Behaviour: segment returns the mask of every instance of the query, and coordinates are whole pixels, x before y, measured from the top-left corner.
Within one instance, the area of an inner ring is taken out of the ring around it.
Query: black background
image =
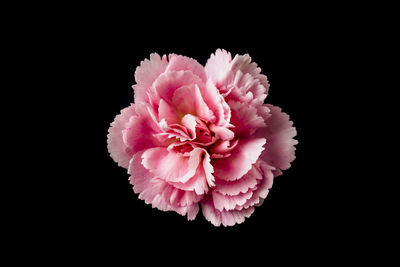
[[[324,12],[291,16],[283,10],[282,16],[275,16],[274,10],[255,11],[251,9],[242,11],[245,15],[238,17],[230,15],[235,13],[213,13],[208,17],[188,12],[172,14],[169,9],[153,14],[149,10],[135,9],[130,13],[115,13],[104,6],[101,13],[91,9],[73,12],[73,16],[63,15],[55,30],[50,30],[42,48],[49,56],[45,61],[50,70],[46,74],[54,89],[45,92],[57,117],[51,124],[51,133],[47,143],[53,144],[58,156],[46,161],[54,160],[46,197],[41,201],[46,208],[44,227],[50,235],[49,244],[70,244],[67,251],[62,252],[66,258],[78,255],[119,259],[114,253],[124,257],[140,257],[143,250],[157,255],[168,252],[167,258],[186,257],[201,261],[211,255],[240,259],[278,256],[283,261],[290,259],[312,259],[315,254],[332,260],[337,258],[335,244],[341,243],[340,254],[351,253],[351,243],[359,237],[356,222],[352,220],[358,212],[347,200],[346,183],[340,183],[346,179],[344,158],[348,152],[343,150],[343,129],[348,124],[341,115],[353,116],[348,108],[351,104],[341,94],[350,95],[348,75],[352,60],[348,60],[349,53],[354,57],[355,46],[351,39],[358,32],[346,29],[335,16]],[[177,53],[194,58],[204,65],[209,57],[218,48],[227,49],[232,55],[248,53],[267,76],[271,85],[266,102],[281,107],[292,119],[297,130],[296,160],[292,163],[292,167],[276,179],[265,202],[242,224],[231,227],[215,227],[204,219],[200,211],[195,221],[188,222],[186,218],[172,212],[161,212],[139,200],[128,181],[129,175],[112,160],[107,151],[107,131],[115,116],[133,100],[134,71],[141,61],[154,52],[160,54]],[[150,14],[143,18],[140,13]],[[42,24],[49,28],[48,21]]]

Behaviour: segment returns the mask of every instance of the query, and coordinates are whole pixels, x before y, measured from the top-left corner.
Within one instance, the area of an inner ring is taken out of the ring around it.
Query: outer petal
[[[255,62],[251,62],[251,57],[247,54],[244,55],[236,55],[232,61],[231,64],[231,71],[235,72],[239,70],[244,74],[248,73],[256,79],[258,79],[263,86],[264,86],[265,90],[263,93],[268,94],[269,84],[267,77],[265,75],[261,74],[261,70],[257,65]]]
[[[228,103],[231,108],[232,114],[231,123],[236,127],[232,129],[235,133],[235,137],[244,137],[251,136],[258,128],[265,127],[265,123],[263,118],[257,115],[257,110],[254,106],[244,105],[242,103],[233,101],[229,101]]]
[[[167,68],[167,71],[178,71],[182,70],[186,71],[186,70],[190,71],[197,76],[202,79],[204,83],[207,81],[207,77],[204,69],[202,65],[200,64],[194,59],[184,56],[172,54],[170,55],[169,56],[169,64]]]
[[[153,208],[157,208],[163,211],[167,211],[171,210],[175,211],[183,216],[187,214],[189,220],[194,220],[199,210],[197,202],[203,197],[197,195],[193,192],[189,192],[178,189],[166,183],[165,181],[154,176],[151,172],[144,168],[141,162],[143,151],[142,151],[135,154],[130,162],[129,171],[131,175],[129,180],[133,187],[134,192],[139,194],[139,198],[145,201],[146,204],[151,204]]]
[[[219,179],[215,180],[216,185],[215,190],[222,194],[229,195],[237,195],[240,193],[244,193],[248,192],[249,189],[253,188],[257,185],[259,180],[263,179],[262,173],[257,168],[254,163],[253,166],[244,176],[237,180],[233,181],[227,181]]]
[[[259,129],[256,134],[258,136],[265,136],[267,140],[266,150],[262,153],[261,158],[270,165],[283,170],[287,169],[291,166],[290,164],[295,158],[295,145],[299,142],[293,138],[297,135],[296,129],[293,127],[293,123],[287,114],[282,112],[281,109],[272,105],[266,105],[270,110],[270,116],[266,120],[266,127]]]
[[[218,88],[226,78],[228,74],[230,66],[230,64],[232,60],[231,54],[225,50],[217,49],[215,53],[216,54],[211,54],[211,55],[207,62],[205,66],[205,70],[207,74],[208,78],[210,78],[217,87]]]
[[[257,160],[264,149],[264,145],[266,141],[265,138],[254,138],[252,139],[242,139],[231,153],[231,156],[227,158],[215,159],[214,168],[214,174],[216,178],[228,181],[236,180],[240,178],[244,175],[252,168],[252,164],[254,164]]]
[[[241,206],[245,204],[252,196],[254,191],[250,190],[246,191],[248,192],[242,193],[237,194],[239,195],[232,196],[228,195],[224,195],[214,190],[212,193],[213,203],[215,208],[220,211],[228,210],[232,210],[236,208],[237,206]]]
[[[123,142],[123,135],[122,133],[126,126],[126,125],[131,117],[136,115],[135,108],[134,104],[130,104],[132,105],[122,110],[120,114],[116,116],[110,127],[108,131],[107,140],[107,144],[108,150],[110,154],[114,161],[118,163],[118,165],[124,168],[128,168],[129,161],[133,155],[133,151]]]
[[[253,192],[252,197],[248,199],[245,203],[236,207],[237,210],[247,209],[248,208],[257,205],[261,204],[263,199],[267,197],[269,190],[272,187],[274,175],[273,173],[274,167],[270,166],[266,163],[261,160],[259,160],[260,169],[262,173],[262,179],[258,181],[258,185],[257,186]]]
[[[250,208],[240,210],[222,211],[216,210],[213,204],[212,200],[209,196],[201,201],[202,212],[205,218],[213,224],[213,225],[218,226],[222,225],[225,226],[232,226],[237,223],[240,224],[254,212],[254,207],[248,207]]]
[[[126,128],[122,132],[124,144],[131,149],[134,154],[144,149],[159,146],[167,146],[167,143],[157,138],[156,134],[160,133],[161,131],[158,125],[155,120],[149,112],[150,110],[146,109],[146,104],[143,103],[135,105],[138,116],[132,116],[126,124]]]
[[[165,70],[168,64],[166,56],[161,57],[156,53],[150,54],[150,60],[146,59],[142,61],[140,66],[136,68],[135,75],[135,79],[137,84],[133,86],[135,93],[135,103],[143,102],[148,102],[148,98],[147,93],[149,89],[153,83]]]

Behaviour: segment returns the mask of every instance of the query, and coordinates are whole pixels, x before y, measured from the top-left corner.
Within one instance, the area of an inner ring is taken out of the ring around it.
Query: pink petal
[[[239,139],[234,140],[232,141],[219,139],[218,141],[213,144],[214,145],[210,147],[209,151],[213,153],[223,154],[232,151],[237,145],[239,141]]]
[[[161,146],[165,146],[166,144],[157,138],[156,134],[161,132],[158,125],[146,109],[137,107],[140,105],[136,105],[136,111],[141,113],[136,116],[132,116],[126,124],[124,129],[122,133],[123,140],[126,146],[130,148],[134,153],[152,147]]]
[[[135,75],[135,79],[137,84],[133,86],[135,92],[134,97],[135,95],[135,103],[144,102],[148,102],[148,97],[147,93],[149,89],[153,83],[165,70],[168,64],[166,56],[161,57],[156,53],[150,54],[150,60],[146,59],[142,61],[140,66],[136,68]]]
[[[230,181],[236,180],[240,178],[244,175],[252,168],[252,164],[254,164],[257,160],[264,149],[264,145],[266,141],[265,138],[254,138],[250,139],[241,139],[239,143],[236,147],[231,153],[231,156],[227,158],[215,159],[214,168],[214,176],[218,178],[223,180]]]
[[[197,195],[202,195],[208,192],[210,187],[214,186],[213,168],[210,162],[210,158],[208,154],[204,149],[200,148],[196,148],[190,153],[191,158],[193,161],[199,162],[197,166],[196,172],[194,176],[185,182],[168,182],[172,185],[177,188],[187,191],[195,191]],[[195,165],[196,163],[192,164]]]
[[[248,105],[243,105],[243,103],[232,101],[227,102],[231,108],[232,113],[231,122],[236,127],[232,129],[234,130],[236,137],[244,137],[251,136],[258,128],[265,127],[265,123],[263,118],[257,115],[257,110],[255,107]]]
[[[108,150],[111,156],[116,163],[120,166],[124,168],[128,168],[129,161],[133,155],[133,152],[128,146],[127,147],[123,141],[122,131],[124,130],[126,125],[131,117],[136,115],[135,108],[134,104],[130,104],[132,105],[122,110],[120,114],[116,116],[110,127],[108,131],[107,140],[107,144]]]
[[[197,202],[199,202],[202,197],[197,195],[193,192],[189,192],[178,189],[166,183],[165,181],[154,176],[151,172],[144,168],[141,162],[143,151],[142,151],[135,154],[130,162],[129,168],[129,172],[131,175],[129,180],[133,187],[134,192],[139,194],[139,198],[145,201],[146,204],[151,204],[153,208],[157,208],[163,211],[167,211],[171,210],[175,211],[183,216],[187,214],[189,220],[193,220],[196,216],[199,210]]]
[[[142,163],[145,168],[151,171],[154,175],[163,179],[166,181],[179,182],[185,182],[195,175],[198,162],[194,162],[188,157],[182,156],[182,154],[170,151],[169,152],[167,148],[157,147],[148,149],[144,152],[142,156],[143,160]]]
[[[243,223],[245,219],[251,216],[254,211],[254,207],[250,207],[247,209],[243,209],[239,211],[238,210],[222,211],[217,210],[213,205],[212,199],[209,197],[203,199],[200,203],[201,203],[202,212],[205,218],[213,224],[213,225],[218,226],[222,225],[225,226],[232,226],[238,223],[238,224]]]
[[[267,140],[266,150],[262,154],[260,158],[270,165],[283,170],[287,169],[291,166],[290,164],[295,158],[295,145],[299,142],[293,138],[297,135],[296,129],[293,127],[293,123],[287,114],[281,111],[281,109],[272,105],[266,105],[270,110],[270,116],[265,121],[267,126],[258,130],[256,134],[258,136],[265,136]]]
[[[257,65],[255,62],[251,62],[251,57],[247,54],[243,55],[236,55],[232,61],[231,64],[231,71],[235,72],[239,70],[245,74],[249,74],[256,79],[260,81],[260,82],[263,86],[265,91],[262,93],[266,94],[268,93],[269,85],[268,79],[265,75],[261,74],[261,70]]]
[[[256,164],[253,164],[253,166],[244,176],[237,180],[233,181],[227,181],[220,179],[216,179],[215,184],[216,184],[215,191],[217,191],[222,194],[229,195],[236,195],[240,193],[244,193],[248,192],[249,189],[253,188],[257,185],[259,180],[263,179],[262,173],[260,172],[256,166]]]
[[[182,114],[192,114],[198,116],[198,117],[207,121],[215,121],[215,117],[213,113],[204,101],[199,88],[197,84],[190,85],[184,86],[176,90],[172,98],[172,102],[175,108]]]
[[[229,72],[230,64],[232,60],[231,54],[225,50],[217,49],[215,53],[216,54],[211,54],[211,55],[207,62],[205,66],[205,69],[208,79],[209,77],[218,88],[221,84],[226,78]]]
[[[166,211],[171,210],[171,206],[162,198],[162,194],[166,187],[166,183],[162,181],[153,179],[154,175],[144,168],[141,163],[141,159],[143,152],[142,151],[135,154],[130,162],[128,174],[132,174],[129,179],[131,184],[133,185],[133,189],[135,193],[139,194],[139,199],[144,200],[146,204],[152,204],[153,208],[157,208],[161,210]]]
[[[195,75],[190,71],[170,71],[172,72],[167,72],[163,74],[157,79],[153,85],[159,96],[167,102],[167,103],[172,104],[172,99],[174,94],[176,90],[183,86],[195,84],[202,85],[203,81],[199,77]]]
[[[208,80],[205,87],[199,87],[201,91],[201,95],[203,96],[204,101],[213,113],[216,119],[215,121],[210,121],[219,126],[224,126],[229,123],[230,117],[230,109],[228,105],[225,101],[223,97],[219,92],[218,90],[212,82],[211,80]]]
[[[186,71],[186,70],[190,71],[201,79],[205,82],[207,81],[207,77],[204,69],[202,65],[200,64],[194,59],[184,56],[172,54],[170,55],[169,56],[169,63],[167,69],[167,71],[178,71],[182,70]]]
[[[179,117],[176,113],[175,108],[170,105],[165,101],[162,99],[161,98],[159,103],[158,110],[158,116],[160,121],[163,119],[165,119],[168,124],[172,124],[181,122]]]
[[[222,140],[231,140],[233,139],[235,135],[233,131],[229,130],[227,127],[223,126],[217,126],[213,124],[210,125],[210,130],[215,133],[215,135],[221,139]]]
[[[245,204],[252,196],[253,194],[252,190],[248,190],[247,192],[232,196],[228,195],[224,195],[215,190],[212,193],[213,203],[215,208],[220,211],[227,210],[232,210],[236,208],[237,206],[241,206]]]
[[[262,179],[258,181],[258,183],[257,187],[253,192],[252,197],[246,201],[247,202],[243,204],[236,207],[237,210],[241,210],[244,209],[260,204],[262,200],[266,198],[268,194],[270,188],[272,187],[274,175],[272,171],[276,169],[261,160],[259,160],[260,166],[262,173]]]

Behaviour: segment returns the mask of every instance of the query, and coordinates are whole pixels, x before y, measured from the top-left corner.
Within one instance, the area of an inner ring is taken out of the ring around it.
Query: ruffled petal
[[[240,179],[232,181],[227,181],[220,179],[216,179],[215,184],[216,184],[215,191],[217,191],[222,194],[229,195],[237,195],[240,193],[245,193],[249,191],[249,189],[253,188],[257,185],[259,180],[263,179],[262,173],[259,171],[258,167],[253,164],[252,168],[242,177]]]
[[[252,196],[253,194],[252,190],[248,190],[247,192],[238,194],[233,196],[229,195],[224,195],[215,190],[212,193],[213,203],[215,208],[220,211],[227,210],[232,210],[236,208],[237,206],[241,206],[245,204]]]
[[[180,122],[180,119],[176,112],[176,111],[175,107],[172,106],[162,99],[160,99],[158,109],[158,117],[160,121],[164,118],[168,125],[169,124],[175,124]]]
[[[202,65],[200,64],[194,59],[184,56],[172,54],[170,54],[169,57],[169,63],[167,68],[166,71],[190,71],[201,79],[202,79],[204,83],[208,80],[207,79],[206,73]]]
[[[269,190],[272,186],[274,177],[273,170],[275,170],[275,168],[269,165],[261,160],[258,160],[262,174],[262,179],[258,181],[257,187],[253,191],[252,197],[248,199],[245,203],[236,207],[237,210],[247,209],[247,208],[261,204],[263,199],[267,197]]]
[[[210,162],[210,158],[206,150],[200,148],[196,148],[190,153],[190,157],[195,161],[199,163],[197,167],[196,172],[192,178],[185,182],[168,182],[172,185],[177,188],[187,191],[194,191],[198,195],[203,195],[209,191],[209,187],[213,187],[215,185],[214,182],[215,180],[213,174],[213,168]]]
[[[142,104],[136,105],[136,112],[139,115],[130,117],[129,121],[126,123],[125,128],[122,132],[123,141],[125,145],[131,149],[134,154],[144,149],[160,146],[168,146],[168,141],[157,138],[157,134],[162,132],[159,127],[155,120],[149,112],[144,103],[140,103]]]
[[[270,165],[285,171],[291,166],[290,164],[295,158],[295,145],[299,142],[293,138],[297,135],[296,129],[293,127],[293,123],[286,113],[282,112],[281,108],[268,104],[267,106],[270,110],[270,116],[265,121],[267,126],[258,130],[256,134],[258,136],[265,136],[267,140],[266,148],[260,157],[263,160]]]
[[[128,174],[131,174],[129,180],[133,187],[134,192],[139,194],[139,199],[144,200],[146,204],[151,204],[153,208],[156,208],[163,211],[168,211],[172,210],[182,215],[187,215],[188,220],[193,220],[196,216],[199,210],[198,203],[202,197],[197,195],[193,192],[185,191],[176,188],[170,185],[163,180],[154,176],[154,175],[142,165],[141,161],[144,150],[134,155],[130,162]]]
[[[233,210],[227,211],[225,210],[221,211],[217,210],[214,206],[211,198],[207,197],[200,202],[201,204],[202,212],[205,218],[213,224],[213,225],[218,226],[222,225],[225,226],[234,226],[232,225],[243,223],[245,219],[251,216],[254,211],[254,207],[250,207],[246,209],[238,210]]]
[[[252,167],[252,166],[257,160],[264,149],[264,145],[267,139],[264,138],[253,138],[249,139],[241,139],[239,143],[231,153],[231,156],[227,158],[215,159],[214,168],[214,176],[219,179],[229,181],[237,180],[247,173]]]
[[[161,178],[165,180],[165,181],[180,182],[184,183],[195,175],[196,169],[198,165],[198,161],[191,160],[191,158],[183,156],[181,153],[177,153],[161,147],[147,149],[144,154],[143,152],[142,159],[142,165],[156,176]]]
[[[251,62],[251,57],[247,54],[243,55],[236,55],[232,61],[231,64],[230,69],[233,73],[234,72],[240,71],[245,74],[249,74],[256,79],[262,84],[264,88],[263,92],[259,93],[266,94],[267,94],[269,89],[269,83],[267,78],[265,75],[261,74],[261,69],[259,68],[255,62]]]
[[[197,84],[190,85],[184,86],[175,91],[172,100],[173,105],[180,114],[192,114],[206,121],[215,121],[215,117],[213,113],[204,101],[199,88]]]
[[[233,130],[236,138],[252,136],[256,130],[260,128],[265,127],[265,123],[263,118],[257,115],[257,110],[255,107],[248,105],[243,105],[243,103],[232,101],[227,102],[231,108],[232,113],[231,122],[235,127]]]
[[[135,103],[144,102],[148,102],[148,92],[153,83],[165,70],[168,64],[166,56],[161,57],[156,53],[150,54],[150,60],[146,59],[142,61],[140,66],[136,68],[135,75],[135,79],[137,84],[133,86],[135,93],[134,95],[135,99]]]
[[[225,50],[217,49],[215,53],[216,54],[211,54],[210,58],[208,60],[205,66],[205,71],[207,75],[207,77],[211,79],[215,85],[219,88],[224,80],[225,80],[229,72],[230,64],[232,60],[231,54]]]
[[[197,76],[190,71],[181,71],[175,71],[167,72],[163,74],[154,82],[153,86],[160,97],[166,101],[167,103],[172,104],[172,99],[175,91],[183,86],[197,84],[201,86],[205,83]]]
[[[122,110],[120,114],[116,116],[110,127],[108,131],[107,140],[107,144],[108,150],[113,160],[120,166],[124,168],[128,168],[129,162],[133,155],[133,151],[124,143],[123,139],[123,135],[122,133],[126,126],[132,116],[136,116],[135,108],[134,104],[130,104],[132,105]]]

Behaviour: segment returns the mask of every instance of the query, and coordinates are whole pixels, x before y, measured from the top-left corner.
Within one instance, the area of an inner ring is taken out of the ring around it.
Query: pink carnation
[[[295,158],[296,130],[288,115],[282,112],[280,108],[264,103],[269,87],[267,78],[248,55],[236,55],[233,59],[227,51],[218,49],[209,59],[204,67],[195,60],[187,57],[173,54],[161,57],[155,53],[150,55],[150,60],[145,59],[135,71],[134,103],[121,111],[109,128],[108,141],[108,149],[113,159],[120,166],[127,169],[134,192],[146,203],[163,211],[175,211],[193,221],[201,208],[204,217],[214,225],[230,226],[242,222],[254,212],[254,207],[261,205],[273,183],[273,179],[287,169]]]

